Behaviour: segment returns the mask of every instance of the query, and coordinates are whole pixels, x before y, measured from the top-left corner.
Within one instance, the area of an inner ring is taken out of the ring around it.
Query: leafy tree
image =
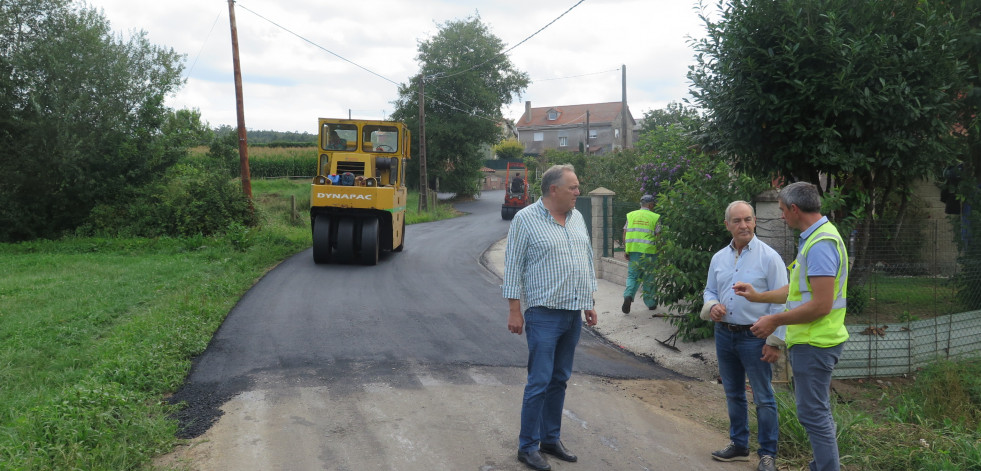
[[[519,160],[523,157],[525,148],[521,142],[514,138],[510,138],[495,145],[493,149],[498,159],[515,161]]]
[[[641,132],[642,134],[658,128],[674,125],[681,125],[686,128],[691,127],[702,118],[696,109],[677,102],[671,102],[663,109],[653,109],[644,113]]]
[[[704,135],[708,147],[733,164],[737,171],[816,183],[825,191],[837,186],[842,198],[841,210],[831,215],[846,228],[858,228],[852,281],[859,285],[871,262],[865,251],[877,217],[891,211],[902,221],[911,193],[911,183],[924,176],[934,176],[957,158],[958,150],[950,134],[957,120],[956,105],[965,71],[956,41],[961,23],[952,20],[942,2],[819,0],[735,0],[719,4],[721,19],[715,22],[703,16],[708,35],[695,43],[696,63],[689,72],[696,103],[709,112]]]
[[[417,59],[425,82],[427,173],[432,180],[439,178],[441,191],[455,192],[462,195],[470,195],[475,189],[473,182],[479,180],[483,156],[480,147],[496,144],[501,140],[502,106],[527,87],[529,80],[526,73],[518,71],[503,52],[504,44],[476,16],[463,20],[452,21],[442,24],[436,36],[419,43]],[[400,85],[393,118],[404,122],[414,129],[419,126],[418,80]],[[407,167],[409,183],[416,184],[419,174],[419,159],[412,159]],[[413,146],[416,151],[421,136],[414,136]]]
[[[696,103],[708,111],[707,131],[708,145],[740,170],[818,183],[819,172],[828,176],[828,185],[842,185],[846,194],[854,195],[849,212],[871,218],[894,191],[906,192],[910,180],[935,173],[956,157],[947,138],[955,121],[955,101],[958,91],[952,87],[963,75],[963,63],[957,55],[956,24],[943,15],[939,2],[820,0],[735,0],[719,4],[721,19],[715,22],[703,16],[708,35],[695,43],[697,64],[689,71]]]
[[[12,241],[43,237],[55,237],[80,225],[95,205],[119,198],[131,188],[145,185],[175,163],[182,156],[181,138],[172,138],[161,131],[168,115],[162,99],[181,85],[181,57],[172,50],[151,45],[143,32],[125,40],[112,34],[107,20],[98,11],[63,0],[11,0],[0,2],[0,241]]]
[[[209,128],[206,122],[202,122],[200,110],[194,109],[181,109],[168,112],[161,128],[161,132],[170,138],[178,147],[187,148],[200,145],[208,145],[214,137],[214,131]]]
[[[978,185],[981,181],[981,10],[975,0],[951,0],[943,3],[951,9],[952,16],[958,20],[957,40],[958,54],[967,64],[967,73],[959,87],[958,115],[961,132],[957,134],[966,138],[966,154],[963,159],[964,167],[962,187],[958,189],[958,194],[965,195],[977,192]]]

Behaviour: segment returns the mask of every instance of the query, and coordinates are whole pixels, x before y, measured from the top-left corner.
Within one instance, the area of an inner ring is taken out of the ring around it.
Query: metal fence
[[[850,263],[848,303],[846,322],[850,336],[834,373],[839,378],[890,376],[908,374],[937,359],[957,359],[981,354],[981,277],[977,270],[963,270],[979,262],[960,248],[954,226],[948,220],[917,220],[908,224],[876,224],[863,234],[856,230],[847,235]],[[780,220],[759,220],[758,235],[781,253],[788,264],[795,255],[799,237]]]
[[[877,224],[864,233],[856,231],[846,235],[850,262],[847,325],[850,335],[833,376],[840,378],[891,376],[913,373],[919,367],[939,359],[956,359],[981,355],[981,246],[965,252],[964,247],[972,248],[948,219],[918,219],[906,224]],[[761,217],[757,220],[757,236],[779,252],[788,265],[796,255],[799,236],[780,219]],[[615,251],[622,251],[622,230],[628,212],[638,208],[635,204],[613,203],[613,233]]]

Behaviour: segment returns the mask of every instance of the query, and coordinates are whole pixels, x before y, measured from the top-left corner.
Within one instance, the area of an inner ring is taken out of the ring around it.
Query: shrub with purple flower
[[[655,161],[643,164],[638,166],[634,169],[637,175],[636,179],[639,184],[642,194],[650,194],[656,197],[667,185],[676,180],[688,170],[692,163],[688,156],[679,155],[672,152],[672,153],[661,154],[654,156]]]

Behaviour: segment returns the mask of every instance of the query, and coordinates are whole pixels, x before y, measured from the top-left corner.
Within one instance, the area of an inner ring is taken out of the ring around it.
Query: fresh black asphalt
[[[180,438],[192,438],[203,434],[221,415],[220,407],[231,398],[272,378],[290,385],[324,384],[340,390],[384,378],[388,382],[398,384],[400,372],[413,363],[444,371],[447,377],[469,366],[526,367],[526,338],[509,333],[506,326],[507,303],[502,297],[499,278],[480,263],[483,252],[506,235],[510,223],[499,217],[503,191],[485,192],[480,199],[454,205],[467,214],[459,218],[407,226],[405,249],[400,253],[383,253],[377,266],[315,265],[309,249],[288,259],[265,275],[233,308],[205,351],[195,359],[186,383],[169,401],[179,405]],[[575,372],[613,378],[678,379],[678,374],[615,347],[586,328],[577,353]]]

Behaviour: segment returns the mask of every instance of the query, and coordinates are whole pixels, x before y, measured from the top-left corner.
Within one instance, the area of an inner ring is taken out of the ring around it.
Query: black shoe
[[[624,300],[621,309],[624,314],[626,314],[630,312],[631,302],[632,304],[632,298],[624,297]]]
[[[518,461],[524,463],[530,468],[537,471],[550,471],[551,467],[545,457],[538,451],[525,452],[519,451],[517,455]]]
[[[733,461],[749,461],[749,452],[748,448],[739,448],[731,441],[724,449],[712,452],[712,456],[715,460],[728,462]]]
[[[558,441],[553,444],[549,444],[541,443],[540,448],[541,452],[547,453],[567,462],[577,462],[577,456],[570,453],[564,446],[561,441]]]

